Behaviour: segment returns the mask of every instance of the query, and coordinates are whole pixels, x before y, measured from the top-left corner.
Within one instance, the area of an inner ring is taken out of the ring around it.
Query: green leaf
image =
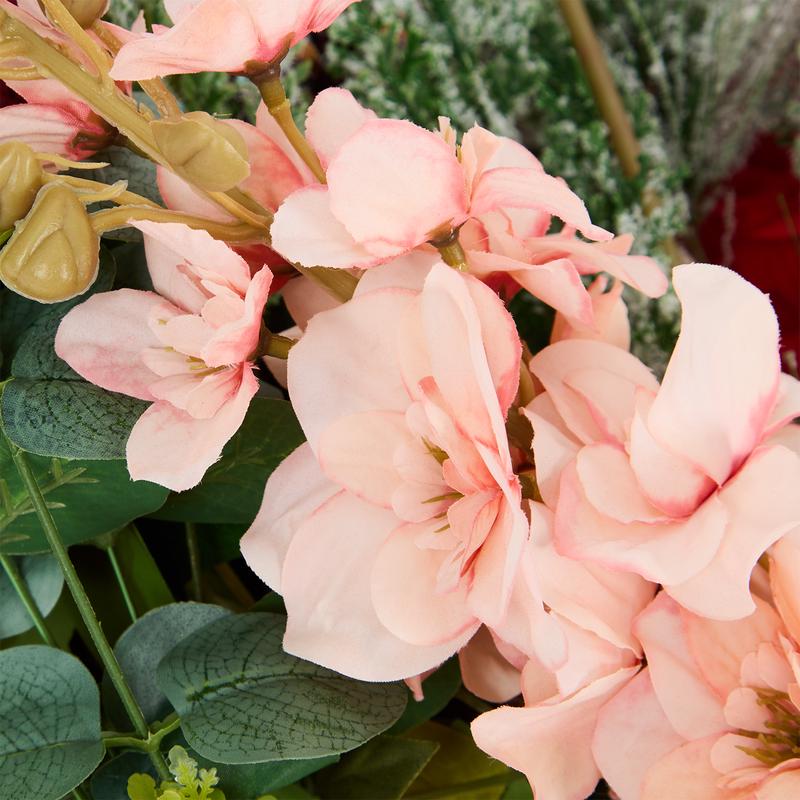
[[[156,667],[161,659],[175,647],[183,638],[213,621],[231,615],[231,611],[215,605],[187,602],[167,605],[150,611],[139,619],[120,636],[114,648],[119,663],[149,723],[165,718],[172,711],[169,702],[156,682]],[[111,710],[115,693],[106,676],[103,682],[103,694],[106,708]],[[124,713],[117,715],[123,725],[125,717]]]
[[[169,492],[162,487],[142,481],[131,482],[124,461],[68,461],[31,455],[29,460],[48,506],[67,545],[83,542],[108,531],[122,527],[137,517],[145,515],[160,507]],[[31,502],[13,464],[9,442],[0,429],[0,551],[10,554],[49,552],[49,546],[33,510]]]
[[[424,700],[417,702],[411,697],[404,713],[389,732],[395,734],[401,733],[432,718],[442,710],[456,694],[461,685],[461,678],[458,658],[454,656],[437,669],[434,673],[423,681]]]
[[[285,653],[281,647],[285,617],[262,613],[251,613],[216,621],[181,641],[158,666],[158,682],[182,720],[182,730],[192,748],[205,757],[223,763],[246,763],[334,755],[351,750],[389,728],[402,715],[406,702],[406,690],[401,684],[379,684],[356,681]]]
[[[44,617],[50,614],[59,599],[64,581],[62,572],[55,558],[49,555],[39,555],[15,559],[17,567],[37,606]],[[0,569],[0,636],[1,640],[24,633],[33,627],[33,622],[27,610],[18,596],[11,581],[5,571]]]
[[[58,800],[82,782],[101,761],[104,751],[101,739],[99,694],[91,674],[75,657],[53,648],[27,645],[0,653],[0,797],[16,800]]]
[[[315,790],[323,800],[336,800],[341,797],[350,800],[399,800],[438,750],[439,746],[436,742],[416,740],[384,735],[374,739],[355,751],[344,756],[339,764],[322,771],[314,779]]]
[[[242,427],[226,446],[221,459],[209,469],[199,486],[189,491],[172,495],[164,506],[153,516],[166,520],[208,523],[232,523],[248,525],[252,522],[260,506],[267,478],[279,463],[303,442],[303,435],[290,404],[284,400],[255,398],[252,402]]]
[[[131,429],[148,405],[145,401],[119,394],[108,392],[87,382],[74,380],[34,380],[16,377],[6,385],[2,398],[2,424],[8,438],[24,450],[40,455],[72,459],[113,460],[124,458],[126,445]]]

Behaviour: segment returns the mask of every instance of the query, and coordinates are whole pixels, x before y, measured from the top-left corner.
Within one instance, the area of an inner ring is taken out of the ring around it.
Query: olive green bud
[[[0,145],[0,231],[7,230],[26,215],[33,205],[37,193],[42,185],[42,170],[40,162],[31,148],[21,142],[11,141]]]
[[[158,147],[175,173],[199,188],[209,191],[226,191],[238,185],[250,174],[247,145],[236,129],[204,112],[189,112],[176,120],[163,119],[152,122],[151,127]]]
[[[28,215],[16,224],[12,237],[0,253],[0,280],[13,291],[25,297],[44,303],[54,303],[69,299],[86,291],[96,279],[99,266],[99,237],[84,206],[73,191],[64,184],[54,183],[45,186],[40,190]]]
[[[109,0],[61,0],[62,3],[76,21],[85,29],[90,28],[93,23],[104,15],[108,9],[109,4]],[[41,0],[40,1],[40,8],[42,5]]]

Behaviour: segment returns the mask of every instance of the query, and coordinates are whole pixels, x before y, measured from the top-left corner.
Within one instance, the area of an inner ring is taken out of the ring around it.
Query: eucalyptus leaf
[[[290,404],[284,400],[256,398],[252,401],[242,427],[224,448],[222,458],[209,469],[198,487],[183,493],[172,495],[164,506],[153,516],[166,520],[206,523],[231,523],[249,525],[255,517],[260,506],[267,478],[279,463],[303,442],[303,435]]]
[[[27,586],[39,610],[45,618],[50,614],[58,601],[64,583],[63,574],[57,561],[49,554],[10,559],[15,563],[23,581]],[[33,621],[28,611],[23,604],[5,570],[0,569],[0,639],[6,639],[28,631],[33,627]]]
[[[163,657],[173,649],[175,645],[188,635],[215,620],[230,616],[231,612],[219,606],[189,602],[166,605],[148,612],[140,618],[120,636],[114,648],[116,656],[132,690],[148,722],[152,723],[169,715],[172,707],[156,682],[155,667]],[[103,696],[110,701],[116,695],[106,676],[103,682]],[[106,702],[107,709],[112,703]],[[124,725],[124,714],[121,721]]]
[[[251,613],[218,620],[182,640],[158,665],[158,683],[182,719],[182,730],[192,748],[206,758],[223,763],[247,763],[328,756],[352,750],[390,727],[402,715],[406,702],[406,689],[400,684],[381,684],[356,681],[283,652],[282,643],[285,617],[263,613]]]
[[[28,459],[46,502],[66,544],[70,545],[89,540],[98,535],[121,527],[137,517],[145,515],[161,506],[169,492],[165,488],[143,481],[131,482],[124,461],[67,461],[30,455]],[[30,499],[13,463],[10,444],[0,429],[0,551],[10,554],[23,554],[49,552],[49,546],[36,516]]]
[[[58,800],[88,777],[103,758],[104,749],[101,739],[99,693],[91,674],[75,657],[51,647],[26,646],[0,652],[0,797],[16,800]]]

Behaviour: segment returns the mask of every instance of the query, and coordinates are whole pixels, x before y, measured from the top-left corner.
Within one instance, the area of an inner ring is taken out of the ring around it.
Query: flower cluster
[[[164,208],[112,192],[117,208],[85,216],[92,231],[130,225],[143,234],[152,291],[124,288],[94,295],[67,312],[56,335],[55,351],[78,375],[101,387],[152,403],[134,425],[126,447],[129,474],[182,492],[197,485],[242,423],[267,366],[285,388],[307,440],[270,474],[258,516],[240,543],[251,570],[284,599],[288,616],[284,646],[289,653],[365,681],[405,680],[420,698],[428,675],[456,654],[466,688],[493,704],[524,700],[480,715],[471,726],[479,747],[527,775],[538,799],[582,800],[603,776],[622,800],[665,798],[788,800],[800,794],[800,428],[800,381],[780,373],[778,324],[768,298],[725,267],[691,263],[674,268],[672,281],[682,307],[681,335],[661,383],[631,352],[623,283],[653,299],[667,291],[667,279],[653,259],[629,254],[633,240],[596,227],[578,196],[519,144],[476,125],[460,135],[444,117],[436,130],[378,116],[339,87],[320,92],[308,111],[304,135],[295,127],[280,81],[280,62],[291,44],[329,24],[350,2],[306,0],[269,6],[252,0],[171,0],[172,28],[115,33],[94,20],[89,33],[72,32],[96,65],[116,56],[99,110],[156,162]],[[158,79],[203,70],[241,72],[257,85],[265,101],[255,125],[180,112]],[[551,343],[534,354],[523,344],[505,302],[522,288],[557,310]],[[44,0],[50,15],[0,4],[1,20],[22,38],[36,32],[35,56],[71,29],[59,0]],[[139,81],[162,106],[162,118],[145,120],[116,82]],[[280,290],[296,325],[281,335],[268,330],[265,311],[270,291]],[[8,252],[19,252],[31,227],[15,225]],[[53,179],[61,192],[88,188]]]

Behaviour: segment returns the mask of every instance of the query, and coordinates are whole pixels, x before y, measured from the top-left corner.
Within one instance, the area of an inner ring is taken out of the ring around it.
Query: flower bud
[[[66,185],[56,183],[45,186],[40,190],[30,211],[25,219],[17,223],[12,237],[0,253],[0,280],[18,294],[43,303],[54,303],[69,299],[86,291],[96,278],[99,266],[99,237],[92,226],[88,213],[74,192]]]
[[[247,147],[243,138],[234,128],[204,112],[190,112],[178,120],[157,120],[150,124],[158,147],[175,173],[199,188],[211,191],[226,191],[236,186],[250,174]]]
[[[40,163],[32,149],[18,140],[0,144],[0,231],[7,230],[28,213],[42,184],[42,171]]]
[[[107,11],[109,4],[109,0],[61,0],[62,3],[72,16],[83,28],[88,29],[94,22],[102,17]]]

